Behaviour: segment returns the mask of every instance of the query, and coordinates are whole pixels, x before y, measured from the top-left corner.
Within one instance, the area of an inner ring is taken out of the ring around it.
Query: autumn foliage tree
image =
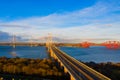
[[[16,74],[29,75],[36,75],[44,77],[47,76],[63,76],[64,74],[64,72],[63,72],[58,69],[57,68],[53,62],[52,60],[48,59],[33,59],[19,58],[9,58],[1,57],[0,60],[0,73]]]

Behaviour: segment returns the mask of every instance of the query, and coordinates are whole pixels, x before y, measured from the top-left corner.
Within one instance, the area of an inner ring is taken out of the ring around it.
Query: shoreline
[[[120,80],[120,75],[119,77],[120,73],[120,62],[118,63],[109,62],[103,63],[105,62],[101,63],[89,62],[83,62],[83,63],[92,68],[106,76],[110,78],[112,79],[110,80]]]

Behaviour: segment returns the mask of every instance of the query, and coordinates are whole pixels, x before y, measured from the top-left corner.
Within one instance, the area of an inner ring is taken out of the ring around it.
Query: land
[[[0,60],[0,77],[2,77],[5,79],[3,80],[8,80],[14,78],[16,80],[20,79],[25,80],[41,80],[45,79],[50,80],[69,80],[69,78],[65,72],[58,67],[56,65],[54,61],[50,59],[35,59],[19,58],[11,58],[1,57]]]
[[[8,42],[0,42],[0,46],[14,46],[12,45],[21,46],[45,46],[46,44],[47,43],[43,43],[31,42],[33,43],[29,42],[18,42],[14,43]],[[61,46],[74,47],[82,47],[81,43],[53,43],[57,46]],[[90,43],[90,46],[103,46],[99,43]]]
[[[34,42],[30,43],[32,42],[14,42],[16,43],[8,42],[0,42],[0,45],[3,46],[14,46],[12,45],[19,46],[45,46],[45,43],[40,43]]]
[[[0,57],[0,77],[3,77],[4,79],[5,80],[9,80],[13,78],[16,80],[20,79],[23,80],[45,80],[43,79],[50,80],[69,80],[69,75],[66,73],[64,71],[60,66],[58,66],[57,62],[51,59],[32,59],[22,58],[16,57],[18,58],[12,58]],[[99,72],[112,79],[113,80],[120,80],[120,63],[114,63],[110,62],[104,63],[86,62],[82,62],[85,64]]]
[[[102,63],[89,62],[85,63],[85,64],[99,72],[105,75],[113,80],[120,80],[120,63],[111,63],[113,62]]]

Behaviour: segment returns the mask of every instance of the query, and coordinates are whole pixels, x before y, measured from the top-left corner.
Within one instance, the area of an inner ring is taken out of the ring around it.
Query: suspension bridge
[[[29,41],[25,42],[21,42],[17,41],[16,35],[13,35],[11,41],[9,42],[0,42],[0,45],[8,46],[12,46],[14,48],[17,46],[32,46],[30,47],[35,46],[44,46],[46,44],[44,43],[34,42],[31,38]]]

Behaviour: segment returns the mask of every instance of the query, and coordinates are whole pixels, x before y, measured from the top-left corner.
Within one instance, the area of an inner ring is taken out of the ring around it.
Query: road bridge
[[[67,74],[67,71],[70,75],[70,79],[73,80],[111,80],[111,79],[96,71],[84,64],[78,61],[72,57],[68,55],[55,46],[51,46],[50,48],[49,46],[49,50],[51,57],[52,57],[57,60],[60,64],[60,65],[64,67],[64,70]]]
[[[61,65],[64,69],[64,73],[65,72],[70,74],[70,80],[111,80],[111,79],[98,72],[91,68],[79,61],[68,55],[64,52],[62,51],[57,47],[53,44],[52,37],[50,34],[49,37],[46,43],[46,47],[48,48],[48,52],[49,52],[51,57],[58,61],[59,64],[60,62],[60,67]]]

